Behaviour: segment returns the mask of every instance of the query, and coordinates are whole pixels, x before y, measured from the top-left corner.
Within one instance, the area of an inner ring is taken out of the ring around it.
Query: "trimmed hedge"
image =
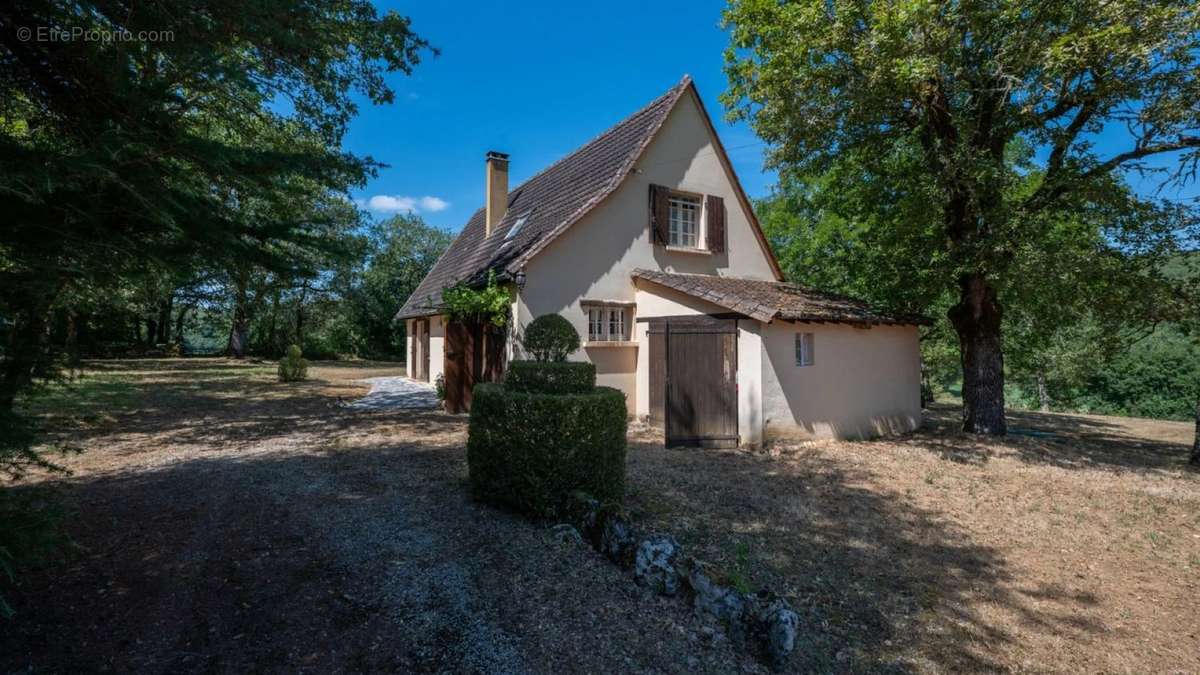
[[[595,387],[595,364],[588,362],[559,362],[513,361],[508,364],[508,368],[504,382],[509,389],[522,392],[554,394],[587,393]]]
[[[557,314],[547,314],[535,318],[526,328],[522,342],[524,347],[537,361],[547,362],[564,362],[571,353],[578,350],[581,344],[579,334],[568,320]]]
[[[469,427],[468,450],[469,475],[472,492],[477,499],[539,517],[552,516],[572,491],[582,490],[603,501],[621,501],[624,491],[627,419],[624,393],[611,388],[598,387],[587,393],[552,394],[515,391],[501,384],[481,383],[474,388]]]

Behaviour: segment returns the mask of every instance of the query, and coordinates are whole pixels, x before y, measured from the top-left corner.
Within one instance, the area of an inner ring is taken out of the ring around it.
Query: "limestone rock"
[[[571,524],[564,523],[552,526],[551,531],[554,540],[562,544],[569,545],[580,544],[583,540],[582,536],[578,530]]]
[[[669,535],[650,535],[638,545],[635,558],[634,574],[637,583],[662,595],[673,596],[677,594],[680,584],[680,578],[675,566],[676,559],[680,553],[680,545]]]

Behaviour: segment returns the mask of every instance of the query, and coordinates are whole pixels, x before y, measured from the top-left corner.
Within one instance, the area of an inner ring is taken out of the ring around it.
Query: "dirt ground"
[[[85,451],[63,459],[73,475],[30,478],[17,491],[53,485],[73,512],[69,527],[76,546],[66,558],[30,572],[11,595],[18,617],[0,626],[0,672],[730,672],[763,670],[679,601],[642,596],[627,576],[585,548],[555,543],[546,528],[473,503],[466,494],[465,418],[430,412],[354,412],[340,405],[367,392],[359,378],[400,373],[394,363],[315,364],[306,383],[278,384],[271,365],[195,359],[100,362],[74,388],[53,390],[28,405],[47,427]],[[1027,413],[1013,414],[1014,436],[984,442],[953,431],[953,409],[935,409],[919,434],[872,442],[813,442],[758,452],[666,449],[645,429],[632,434],[628,505],[642,525],[674,534],[729,582],[751,591],[765,584],[783,592],[803,615],[803,637],[790,668],[798,672],[950,672],[977,671],[1200,672],[1200,478],[1185,469],[1190,425],[1115,418]]]

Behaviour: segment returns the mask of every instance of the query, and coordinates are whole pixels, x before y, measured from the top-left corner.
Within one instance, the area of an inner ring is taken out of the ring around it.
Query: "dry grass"
[[[1200,480],[1184,466],[1191,430],[1188,424],[1089,416],[1018,413],[1011,421],[1018,433],[1001,440],[981,440],[953,431],[953,410],[934,410],[922,432],[902,438],[867,442],[818,442],[777,447],[766,453],[664,449],[651,434],[639,434],[630,457],[631,507],[659,527],[674,530],[697,555],[716,561],[729,580],[749,587],[769,585],[780,589],[805,610],[809,647],[798,668],[872,670],[889,666],[928,672],[977,671],[1200,672]]]
[[[71,531],[81,548],[65,562],[31,573],[16,594],[18,621],[0,628],[0,671],[254,672],[485,671],[514,663],[533,672],[726,672],[759,667],[726,644],[708,645],[702,623],[678,602],[640,597],[622,573],[587,550],[563,549],[536,525],[475,504],[465,495],[465,418],[435,413],[349,413],[337,403],[366,394],[360,378],[400,373],[395,364],[313,364],[308,383],[280,384],[271,363],[166,359],[91,363],[88,376],[70,388],[53,388],[27,405],[48,430],[86,451],[65,460],[74,475],[32,477],[59,486],[76,513]],[[940,409],[919,434],[876,442],[815,442],[758,452],[665,449],[645,430],[634,434],[629,460],[629,504],[644,525],[672,532],[694,553],[717,564],[726,581],[750,590],[765,585],[781,590],[802,612],[805,628],[793,671],[975,671],[1200,672],[1200,480],[1183,466],[1192,428],[1185,424],[1086,416],[1013,414],[1017,436],[983,441],[953,431],[953,410]]]

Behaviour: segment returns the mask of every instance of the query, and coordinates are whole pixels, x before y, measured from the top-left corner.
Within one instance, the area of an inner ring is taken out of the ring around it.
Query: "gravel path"
[[[78,547],[66,558],[29,572],[9,595],[19,619],[0,626],[0,672],[268,673],[587,673],[762,672],[762,668],[681,601],[643,595],[629,576],[584,545],[563,545],[545,526],[474,502],[467,488],[465,417],[408,409],[349,412],[335,401],[362,395],[361,375],[327,368],[308,383],[280,385],[271,374],[232,380],[215,370],[164,375],[111,421],[76,437],[86,452],[66,459],[75,474],[51,478],[72,514],[68,529]],[[425,389],[394,377],[375,381],[401,383],[414,400]]]
[[[348,408],[364,410],[389,410],[406,409],[429,410],[439,407],[434,387],[426,383],[416,381],[406,377],[376,377],[362,380],[371,384],[371,391],[363,398],[348,404]]]

